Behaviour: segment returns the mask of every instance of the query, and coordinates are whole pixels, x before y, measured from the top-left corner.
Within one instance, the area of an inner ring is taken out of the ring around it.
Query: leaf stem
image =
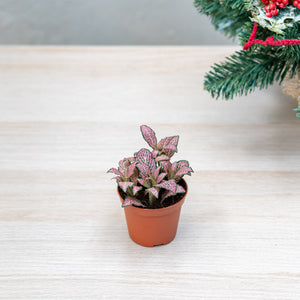
[[[153,194],[149,193],[149,206],[152,207],[153,207],[155,199],[155,196]]]

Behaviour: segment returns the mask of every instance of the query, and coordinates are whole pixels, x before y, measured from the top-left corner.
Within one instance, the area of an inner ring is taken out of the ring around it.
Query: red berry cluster
[[[279,9],[283,9],[284,8],[289,4],[291,4],[300,9],[300,0],[272,0],[274,1],[266,0],[261,0],[265,5],[266,16],[270,18],[279,14]]]
[[[295,0],[291,3],[293,3],[293,5],[299,9],[300,9],[300,1],[299,0]]]

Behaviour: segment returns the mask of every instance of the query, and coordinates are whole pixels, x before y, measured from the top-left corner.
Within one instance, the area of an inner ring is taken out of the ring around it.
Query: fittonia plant
[[[119,169],[111,168],[108,172],[118,175],[113,178],[124,193],[124,200],[121,207],[131,206],[130,205],[148,208],[155,208],[164,207],[164,202],[174,196],[185,193],[184,187],[180,183],[181,179],[186,175],[190,175],[193,171],[186,159],[171,163],[170,160],[176,151],[177,153],[177,147],[179,136],[166,137],[157,142],[155,133],[149,126],[143,125],[140,128],[144,139],[152,149],[150,150],[143,148],[133,155],[134,157],[125,158],[119,162]]]

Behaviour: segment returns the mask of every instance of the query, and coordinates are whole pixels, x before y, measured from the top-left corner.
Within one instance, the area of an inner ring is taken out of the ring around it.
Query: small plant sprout
[[[161,208],[172,204],[176,201],[175,196],[183,195],[186,191],[182,185],[182,178],[186,175],[190,175],[193,171],[186,159],[171,163],[169,159],[178,151],[177,147],[179,136],[172,136],[163,138],[158,143],[154,130],[143,124],[140,128],[144,139],[152,149],[142,148],[131,157],[125,158],[119,162],[119,169],[111,168],[108,172],[113,173],[118,176],[113,177],[116,181],[123,195],[123,200],[122,207],[133,205],[146,208]]]

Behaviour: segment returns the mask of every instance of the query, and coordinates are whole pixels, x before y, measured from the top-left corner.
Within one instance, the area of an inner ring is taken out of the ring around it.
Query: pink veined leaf
[[[135,183],[136,185],[137,181],[137,180],[139,176],[139,172],[137,168],[135,168],[134,171],[133,175],[130,177],[131,181]]]
[[[157,177],[157,182],[158,184],[161,183],[161,182],[167,174],[166,173],[162,173],[158,175],[160,176]]]
[[[173,179],[177,182],[179,182],[182,178],[184,176],[173,176]]]
[[[167,145],[165,145],[164,150],[165,154],[169,156],[170,157],[172,157],[173,156],[176,151],[177,153],[177,146],[179,138],[179,136],[173,136]],[[172,145],[175,146],[176,150],[169,149],[170,147],[172,148],[171,144]]]
[[[151,187],[150,186],[149,181],[146,179],[140,179],[140,177],[137,181],[143,186],[147,188]]]
[[[170,161],[161,161],[161,165],[163,166],[164,171],[168,173],[169,169],[170,171],[171,165]]]
[[[189,162],[186,160],[181,160],[177,162],[177,167],[178,169],[184,166],[189,167]]]
[[[156,185],[156,187],[161,187],[166,189],[174,193],[176,192],[176,187],[177,185],[174,179],[169,179],[171,180],[166,180],[161,182],[161,183]]]
[[[166,155],[162,154],[162,155],[157,156],[155,159],[156,162],[160,161],[169,160],[170,160],[170,157]]]
[[[161,139],[158,144],[157,147],[160,151],[161,150],[165,147],[164,146],[168,145],[171,140],[173,137],[166,137],[162,139]]]
[[[171,170],[174,171],[177,169],[177,162],[174,162],[171,167]]]
[[[159,188],[157,187],[153,187],[146,190],[147,191],[157,198],[158,198],[159,194]]]
[[[177,171],[175,175],[178,176],[182,176],[188,174],[193,171],[190,167],[183,166],[183,167],[178,170]]]
[[[162,149],[168,146],[169,145],[175,145],[177,147],[178,142],[179,138],[179,136],[169,136],[171,137],[166,137],[160,140],[160,141],[157,146],[158,149]]]
[[[151,152],[147,149],[145,148],[143,148],[139,150],[136,154],[136,159],[138,163],[144,164],[148,166],[149,166],[149,165],[153,159],[152,156]]]
[[[176,146],[171,144],[170,144],[166,146],[165,145],[164,149],[169,150],[176,152],[178,151]]]
[[[179,185],[176,186],[176,191],[174,194],[173,192],[168,190],[164,192],[162,196],[162,200],[163,200],[168,197],[176,195],[178,193],[185,193],[185,191],[183,187]]]
[[[177,136],[173,136],[171,140],[168,145],[175,145],[177,147],[179,139],[179,138],[178,134]]]
[[[147,178],[150,172],[150,170],[148,166],[144,164],[139,163],[138,162],[137,167],[140,172],[141,176],[143,179]]]
[[[119,170],[115,168],[112,168],[108,170],[107,173],[113,173],[117,175],[122,176],[123,175]]]
[[[153,176],[156,181],[158,176],[159,175],[160,169],[160,168],[161,167],[157,167],[152,173]]]
[[[185,189],[180,185],[177,184],[176,194],[179,193],[185,193]]]
[[[155,161],[152,157],[152,155],[150,151],[148,149],[142,148],[136,155],[136,159],[139,164],[147,165],[149,168],[151,172],[155,169]]]
[[[169,136],[171,137],[166,137],[161,140],[160,141],[157,146],[157,148],[161,150],[162,149],[163,149],[169,145],[173,145],[177,146],[178,142],[179,136]]]
[[[130,159],[129,158],[125,158],[119,161],[119,168],[122,170],[127,170],[128,166],[129,168],[130,163]]]
[[[145,140],[149,145],[151,147],[152,147],[154,150],[157,144],[157,140],[155,134],[155,132],[149,127],[145,125],[143,125],[140,127],[143,136]]]
[[[118,182],[119,182],[123,179],[122,178],[121,176],[118,176],[111,178],[114,179]]]
[[[138,178],[137,180],[140,184],[144,186],[145,180],[146,179],[142,179]]]
[[[127,175],[128,178],[132,176],[134,173],[135,168],[136,166],[136,162],[132,163],[128,168]]]
[[[133,195],[135,195],[143,188],[141,186],[133,186]]]
[[[159,153],[159,151],[157,150],[153,150],[152,153],[152,158],[155,159]]]
[[[162,200],[163,200],[168,197],[175,195],[175,194],[177,194],[172,192],[168,190],[164,192],[162,196]]]
[[[124,199],[124,200],[122,204],[122,207],[125,207],[133,205],[136,206],[142,206],[142,207],[144,206],[140,200],[134,197],[128,196]]]
[[[122,190],[126,193],[126,192],[128,188],[128,187],[132,187],[134,185],[133,182],[118,182],[118,184]]]

